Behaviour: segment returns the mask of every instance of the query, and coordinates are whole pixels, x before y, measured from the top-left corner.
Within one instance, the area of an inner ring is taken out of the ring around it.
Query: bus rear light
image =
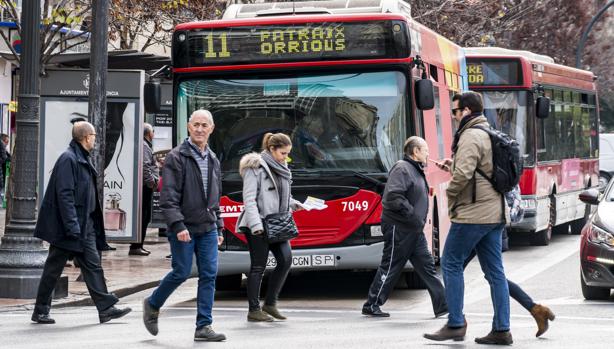
[[[537,188],[537,179],[536,172],[534,168],[524,168],[519,184],[522,195],[535,195]]]

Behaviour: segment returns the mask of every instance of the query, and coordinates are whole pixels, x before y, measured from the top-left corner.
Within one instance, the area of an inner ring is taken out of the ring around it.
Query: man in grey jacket
[[[407,139],[404,145],[404,158],[396,163],[390,171],[382,200],[383,209],[381,220],[381,225],[384,238],[384,244],[382,260],[369,290],[368,298],[362,309],[362,314],[375,317],[390,317],[389,313],[383,312],[380,308],[386,301],[409,258],[415,270],[426,285],[431,297],[434,313],[437,318],[447,313],[447,307],[444,288],[436,273],[433,257],[429,251],[423,231],[427,216],[429,203],[428,198],[429,189],[423,168],[427,161],[429,153],[428,146],[424,139],[414,136]]]
[[[139,243],[134,243],[130,245],[129,255],[147,256],[151,252],[143,248],[143,243],[145,239],[148,225],[151,219],[153,192],[157,189],[159,178],[159,170],[153,154],[153,148],[154,130],[151,124],[144,123],[143,164],[142,212],[141,239]]]

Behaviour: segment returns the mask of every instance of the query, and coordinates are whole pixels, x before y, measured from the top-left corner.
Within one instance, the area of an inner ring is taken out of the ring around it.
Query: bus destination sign
[[[365,22],[330,23],[318,23],[240,27],[197,29],[175,33],[173,43],[173,60],[175,67],[240,64],[350,59],[405,58],[410,56],[408,34],[406,26],[402,21],[371,21]]]
[[[522,85],[522,79],[520,67],[520,63],[515,60],[508,60],[504,61],[500,60],[484,60],[468,59],[467,65],[468,81],[469,85],[479,86],[490,85],[511,86]]]

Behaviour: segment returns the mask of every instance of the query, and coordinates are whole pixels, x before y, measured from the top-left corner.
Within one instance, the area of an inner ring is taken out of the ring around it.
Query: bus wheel
[[[241,286],[242,278],[242,274],[235,274],[231,275],[218,276],[216,279],[216,291],[236,291],[240,290]]]
[[[556,219],[556,203],[554,197],[555,196],[551,196],[550,201],[550,210],[548,227],[544,230],[538,231],[533,234],[531,239],[533,245],[538,246],[548,246],[551,239],[554,226],[554,223]]]
[[[581,234],[581,232],[583,228],[586,224],[589,218],[590,214],[590,205],[586,205],[585,212],[584,216],[581,218],[571,222],[571,234],[577,235]]]
[[[426,285],[416,272],[406,272],[405,274],[405,278],[407,285],[408,289],[426,289]]]

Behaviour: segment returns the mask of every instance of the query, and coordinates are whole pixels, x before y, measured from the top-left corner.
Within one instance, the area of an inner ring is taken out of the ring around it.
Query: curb
[[[141,291],[155,287],[159,285],[160,281],[158,280],[123,288],[117,289],[109,292],[115,295],[120,299],[127,296],[137,293]],[[52,305],[52,308],[61,308],[73,306],[94,306],[93,300],[88,295],[86,298],[78,299]]]

